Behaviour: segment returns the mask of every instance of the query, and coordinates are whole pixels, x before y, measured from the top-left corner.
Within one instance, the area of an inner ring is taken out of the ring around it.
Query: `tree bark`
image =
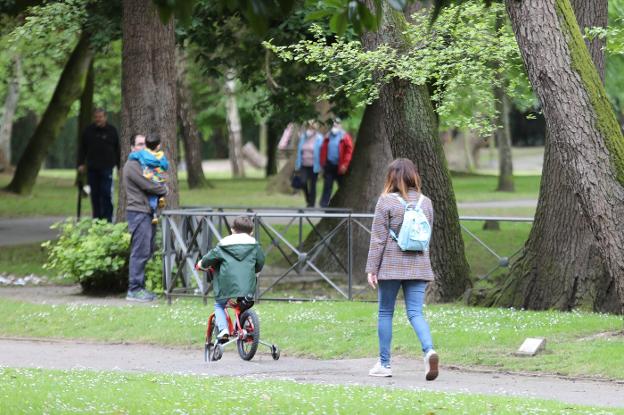
[[[78,144],[76,148],[80,148],[80,139],[85,129],[92,123],[95,82],[94,71],[94,59],[90,63],[87,73],[83,90],[80,97],[80,108],[78,118]]]
[[[514,192],[514,190],[512,151],[511,134],[509,120],[510,103],[504,88],[501,86],[494,88],[495,105],[498,113],[497,120],[497,127],[495,131],[495,139],[498,150],[499,174],[497,191],[501,191]]]
[[[566,310],[581,306],[599,311],[621,312],[624,301],[624,166],[624,141],[600,78],[585,46],[569,0],[507,0],[506,5],[531,83],[541,102],[547,125],[544,170],[535,221],[521,256],[511,269],[509,278],[494,299],[495,304],[521,306],[534,309],[556,308]]]
[[[64,125],[71,106],[80,96],[82,92],[87,72],[93,56],[93,52],[90,47],[90,34],[83,31],[79,40],[64,68],[51,100],[25,150],[17,165],[12,181],[7,187],[9,191],[20,194],[29,194],[32,190],[40,169],[51,146]]]
[[[186,79],[186,52],[178,47],[177,72],[177,113],[184,150],[187,173],[187,181],[190,189],[201,188],[209,186],[209,182],[205,178],[202,166],[201,139],[199,132],[195,123],[195,114],[192,105],[191,95],[189,89]]]
[[[133,134],[154,135],[160,137],[163,150],[170,161],[167,202],[167,206],[175,208],[179,205],[179,196],[177,176],[176,109],[175,35],[173,19],[166,23],[161,21],[157,11],[151,0],[122,0],[122,91],[121,166],[125,162],[130,151],[130,139]],[[117,216],[118,221],[125,221],[126,199],[125,188],[120,180]]]
[[[598,27],[606,28],[608,24],[608,0],[570,0],[579,26],[582,34],[584,34],[585,28]],[[604,49],[606,45],[606,38],[601,39],[597,37],[590,41],[586,39],[585,41],[591,57],[603,83],[605,80],[605,60]]]
[[[278,168],[277,150],[278,142],[281,132],[279,131],[279,127],[274,120],[270,119],[266,121],[266,158],[267,162],[265,168],[266,178],[277,174]]]
[[[13,56],[13,68],[11,76],[8,83],[2,118],[0,121],[0,171],[10,170],[11,162],[11,138],[14,118],[19,98],[19,87],[21,76],[21,59],[19,55]]]
[[[233,177],[245,177],[244,162],[242,155],[242,130],[237,103],[236,92],[236,77],[234,69],[229,69],[226,74],[225,79],[226,109],[226,116],[229,138],[229,156]]]

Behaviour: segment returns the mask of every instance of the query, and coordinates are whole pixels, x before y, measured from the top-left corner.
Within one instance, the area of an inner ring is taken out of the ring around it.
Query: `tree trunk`
[[[521,306],[534,309],[556,308],[566,310],[580,306],[600,311],[621,312],[624,301],[624,150],[624,141],[597,71],[584,44],[569,0],[507,0],[506,5],[530,80],[542,104],[548,131],[545,150],[544,170],[535,221],[521,257],[513,266],[507,281],[495,298],[495,304]]]
[[[598,27],[606,28],[608,24],[608,0],[570,0],[579,26],[582,33],[584,34],[585,28]],[[606,46],[606,39],[596,37],[591,41],[585,40],[588,49],[592,60],[596,67],[602,81],[604,84],[605,78],[605,60],[604,49]]]
[[[278,142],[281,132],[279,127],[274,120],[270,119],[266,123],[267,126],[266,131],[266,158],[267,162],[265,168],[266,178],[277,174],[278,168],[277,150]]]
[[[125,162],[130,151],[130,138],[134,133],[159,136],[166,155],[170,161],[167,202],[169,208],[179,207],[179,197],[177,177],[176,110],[175,32],[173,19],[165,24],[161,21],[156,9],[151,0],[122,0],[122,38],[123,42],[122,55],[122,91],[121,166]],[[125,220],[126,200],[125,188],[120,180],[117,221]]]
[[[10,170],[11,162],[11,138],[14,118],[19,98],[19,90],[21,74],[21,59],[19,55],[13,56],[13,71],[9,79],[2,118],[0,121],[0,171]]]
[[[32,190],[41,167],[50,147],[64,125],[71,106],[80,96],[82,92],[87,72],[93,56],[93,52],[90,47],[90,34],[84,31],[64,68],[51,100],[25,150],[18,163],[11,183],[7,186],[7,190],[20,194],[29,194]]]
[[[237,103],[236,92],[236,75],[234,69],[228,70],[225,79],[226,109],[226,116],[229,138],[229,156],[233,177],[245,177],[244,164],[242,153],[242,130]]]
[[[501,86],[494,88],[494,95],[496,103],[496,108],[498,113],[497,120],[497,127],[495,131],[495,139],[498,150],[499,174],[497,191],[514,192],[512,152],[511,135],[509,121],[509,115],[510,107],[509,100],[505,92],[504,88]]]
[[[186,80],[186,52],[178,47],[177,72],[177,115],[180,126],[180,131],[184,148],[184,153],[186,165],[188,185],[190,189],[201,188],[208,186],[209,184],[204,175],[202,165],[201,138],[195,123],[195,114],[192,105],[191,95]]]
[[[89,67],[87,73],[83,90],[80,97],[80,108],[78,118],[78,146],[75,148],[80,148],[80,139],[85,129],[92,123],[94,91],[95,87],[94,66],[93,59]]]
[[[429,294],[434,301],[451,301],[457,299],[470,286],[469,267],[464,254],[464,248],[454,194],[441,143],[438,137],[437,121],[426,86],[416,86],[399,80],[395,80],[381,88],[379,99],[366,110],[356,143],[352,169],[341,190],[332,198],[330,207],[350,207],[357,211],[372,211],[382,188],[385,169],[392,158],[404,157],[412,160],[422,175],[424,193],[432,199],[435,213],[434,230],[431,251],[432,263],[437,279]],[[406,26],[405,16],[391,9],[384,1],[383,20],[378,32],[362,35],[362,42],[366,50],[373,50],[382,44],[388,44],[401,51],[411,46],[403,37],[401,30]],[[354,277],[363,278],[363,269],[368,250],[369,235],[354,234]],[[391,149],[389,153],[386,147],[387,143]]]

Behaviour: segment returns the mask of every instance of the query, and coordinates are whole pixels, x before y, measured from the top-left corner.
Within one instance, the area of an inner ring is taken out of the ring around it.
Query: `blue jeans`
[[[127,211],[127,219],[129,232],[131,233],[131,250],[129,264],[129,291],[135,291],[145,288],[145,267],[154,252],[154,240],[156,231],[156,227],[152,223],[152,216],[143,212]]]
[[[424,317],[422,312],[425,296],[425,292],[427,285],[427,281],[417,280],[379,280],[378,299],[379,308],[378,321],[378,331],[380,355],[380,361],[383,366],[389,366],[390,362],[392,333],[392,322],[397,294],[401,286],[403,287],[407,316],[422,345],[422,351],[426,353],[433,348],[432,339],[429,327]]]
[[[92,216],[96,219],[105,219],[109,222],[112,222],[113,206],[112,202],[113,180],[113,168],[97,169],[88,168],[87,173],[87,178],[90,188],[90,192],[92,207]]]
[[[227,303],[227,299],[223,300],[215,301],[215,321],[219,332],[224,329],[228,329],[225,307]]]

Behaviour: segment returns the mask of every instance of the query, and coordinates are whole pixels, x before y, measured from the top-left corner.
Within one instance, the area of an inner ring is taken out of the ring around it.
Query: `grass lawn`
[[[596,335],[600,333],[621,331],[623,327],[622,317],[584,312],[537,312],[508,309],[490,309],[452,305],[427,306],[426,312],[435,344],[444,364],[487,366],[505,370],[542,372],[624,379],[624,361],[621,357],[624,346],[624,336]],[[0,320],[0,336],[85,339],[98,341],[137,342],[202,348],[206,319],[211,310],[199,301],[180,300],[170,307],[163,303],[145,306],[46,305],[0,299],[0,315],[7,316]],[[377,354],[376,304],[352,302],[314,302],[302,303],[261,302],[255,307],[261,318],[263,337],[277,343],[285,354],[327,359],[349,357],[371,357]],[[395,354],[419,358],[421,354],[417,338],[408,324],[402,304],[396,312],[393,346]],[[517,357],[513,354],[526,337],[546,337],[548,351],[533,358]]]
[[[73,371],[60,371],[29,369],[0,369],[0,412],[13,414],[26,413],[93,413],[136,414],[169,413],[200,414],[208,413],[275,414],[400,414],[573,414],[624,414],[624,410],[579,406],[543,400],[422,391],[394,390],[376,387],[305,384],[288,381],[274,381],[190,375],[133,374],[113,372]]]
[[[18,196],[0,190],[2,201],[0,205],[0,217],[49,216],[74,216],[76,211],[77,192],[74,182],[74,172],[70,170],[43,170],[31,196]],[[237,180],[222,178],[209,178],[215,187],[198,190],[189,190],[183,176],[180,181],[181,203],[188,206],[249,206],[304,207],[303,195],[267,194],[266,189],[266,178],[252,178]],[[520,176],[516,178],[517,191],[512,193],[495,191],[497,180],[496,176],[461,175],[453,178],[457,202],[529,199],[537,199],[540,176]],[[9,183],[11,176],[6,174],[0,174],[0,189]],[[89,215],[90,204],[88,199],[83,199],[83,215]],[[481,214],[494,214],[488,209],[480,209]],[[524,210],[530,213],[532,209]]]
[[[4,273],[19,276],[24,276],[32,274],[39,276],[50,274],[50,271],[43,269],[43,265],[47,258],[46,252],[40,245],[40,243],[12,246],[4,246],[0,248],[0,274]]]

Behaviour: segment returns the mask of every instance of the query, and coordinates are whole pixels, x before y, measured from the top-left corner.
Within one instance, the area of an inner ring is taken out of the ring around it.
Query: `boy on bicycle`
[[[257,280],[256,275],[263,268],[265,259],[264,254],[256,239],[252,237],[253,231],[253,224],[249,217],[241,216],[235,219],[231,228],[232,234],[222,239],[217,246],[205,255],[198,263],[196,267],[203,270],[213,267],[215,271],[213,286],[215,298],[215,320],[219,332],[216,338],[220,340],[229,336],[229,330],[226,317],[225,307],[229,299],[249,296],[253,298],[255,293]]]

